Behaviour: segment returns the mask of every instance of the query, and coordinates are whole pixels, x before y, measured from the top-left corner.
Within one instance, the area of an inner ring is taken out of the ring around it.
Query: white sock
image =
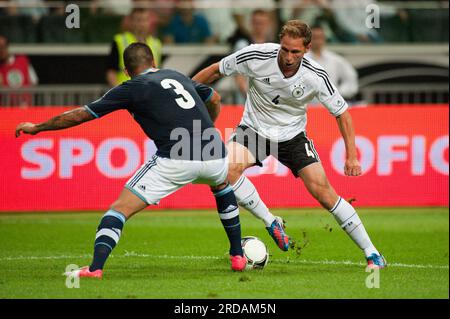
[[[267,228],[274,222],[275,218],[269,211],[267,207],[261,199],[256,189],[249,179],[242,175],[236,183],[232,186],[234,193],[239,205],[243,207],[252,213],[256,217],[263,220]]]
[[[343,229],[349,236],[358,246],[359,248],[363,250],[366,257],[370,256],[373,253],[379,254],[379,253],[372,243],[367,232],[358,215],[354,208],[346,201],[340,197],[330,212],[334,215],[336,220]]]

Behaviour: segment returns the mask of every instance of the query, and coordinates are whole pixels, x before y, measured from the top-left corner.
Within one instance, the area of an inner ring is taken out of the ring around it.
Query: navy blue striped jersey
[[[88,111],[96,117],[101,117],[116,110],[125,109],[129,111],[134,119],[141,127],[147,136],[155,142],[158,156],[186,160],[212,160],[226,157],[225,147],[218,132],[215,128],[205,105],[213,95],[213,88],[197,83],[179,72],[168,69],[150,69],[141,74],[108,91],[103,97],[85,106]]]

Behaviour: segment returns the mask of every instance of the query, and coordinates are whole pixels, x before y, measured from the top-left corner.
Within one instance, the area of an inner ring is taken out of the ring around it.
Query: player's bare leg
[[[372,243],[368,235],[362,222],[354,208],[346,201],[338,195],[330,184],[326,176],[323,166],[319,163],[314,163],[305,167],[299,171],[299,175],[311,195],[326,209],[332,213],[338,223],[349,236],[364,253],[369,265],[370,266],[383,268],[386,265],[384,259]]]
[[[77,270],[75,275],[82,277],[90,277],[101,278],[104,265],[111,252],[117,244],[121,236],[122,230],[125,223],[131,216],[145,208],[147,204],[129,190],[124,188],[116,201],[111,206],[111,207],[102,218],[98,227],[95,239],[93,259],[91,265]]]
[[[241,229],[239,215],[239,208],[232,188],[228,182],[219,185],[210,187],[215,197],[218,213],[230,243],[230,257],[232,270],[237,271],[242,271],[246,268],[247,260],[243,253],[241,242]]]
[[[263,220],[267,230],[274,240],[279,248],[285,251],[289,250],[289,237],[284,231],[283,220],[279,217],[273,216],[265,204],[261,199],[255,187],[248,178],[243,175],[244,170],[252,166],[256,163],[256,160],[250,151],[244,146],[235,142],[229,142],[227,145],[229,161],[229,167],[228,178],[233,188],[238,204],[240,205],[249,211],[256,217]]]

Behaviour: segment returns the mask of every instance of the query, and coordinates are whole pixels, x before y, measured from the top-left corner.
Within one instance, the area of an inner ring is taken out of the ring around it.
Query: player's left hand
[[[36,124],[28,122],[21,122],[16,128],[15,133],[15,137],[19,137],[21,133],[22,132],[26,134],[36,135],[39,131]]]
[[[357,176],[361,175],[362,171],[361,166],[358,160],[356,158],[354,159],[347,159],[345,163],[344,172],[346,176]]]

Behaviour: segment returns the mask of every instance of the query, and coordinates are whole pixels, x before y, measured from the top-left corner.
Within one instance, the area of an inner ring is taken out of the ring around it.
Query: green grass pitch
[[[102,280],[82,278],[79,288],[68,289],[63,274],[68,264],[83,266],[90,263],[95,231],[102,213],[72,213],[0,214],[0,298],[162,298],[199,299],[216,298],[294,299],[313,298],[449,298],[449,208],[359,208],[359,213],[374,243],[386,257],[390,266],[379,273],[379,288],[367,288],[366,282],[376,283],[375,274],[366,272],[362,254],[326,211],[318,209],[273,210],[275,214],[282,216],[287,220],[287,232],[305,247],[299,252],[281,252],[272,241],[261,222],[246,212],[241,212],[242,236],[251,235],[261,238],[270,250],[270,262],[263,271],[232,272],[226,254],[228,243],[216,211],[152,211],[140,213],[127,222],[120,242],[107,262]]]

